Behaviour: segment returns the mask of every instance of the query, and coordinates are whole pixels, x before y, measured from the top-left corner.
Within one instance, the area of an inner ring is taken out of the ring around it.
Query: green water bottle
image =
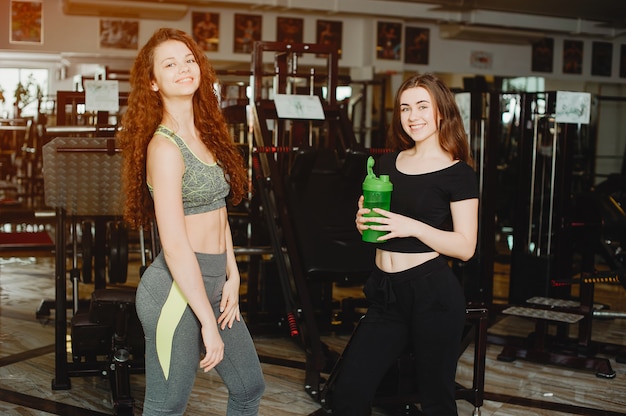
[[[386,210],[390,210],[391,195],[393,187],[388,175],[381,175],[378,178],[373,172],[373,167],[375,163],[374,159],[370,156],[367,161],[367,175],[363,183],[362,187],[364,199],[363,204],[364,208],[381,208]],[[363,231],[362,240],[366,242],[381,243],[385,241],[377,241],[378,237],[386,234],[388,232],[368,229]],[[367,217],[379,217],[380,215],[371,210],[370,213],[365,215]],[[366,223],[369,225],[376,225],[379,223]]]

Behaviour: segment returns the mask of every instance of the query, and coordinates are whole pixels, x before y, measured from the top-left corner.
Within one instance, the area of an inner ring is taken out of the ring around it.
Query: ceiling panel
[[[470,11],[485,10],[509,13],[517,13],[544,16],[597,21],[613,27],[626,28],[626,0],[507,0],[404,0],[400,2],[410,3],[431,4],[440,10],[461,11]]]

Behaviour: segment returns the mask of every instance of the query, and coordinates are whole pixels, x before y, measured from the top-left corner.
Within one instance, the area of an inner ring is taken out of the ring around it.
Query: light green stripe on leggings
[[[167,299],[162,308],[160,316],[157,324],[156,333],[156,345],[157,355],[166,379],[168,379],[169,373],[174,333],[187,305],[187,301],[176,282],[174,282],[171,288]]]

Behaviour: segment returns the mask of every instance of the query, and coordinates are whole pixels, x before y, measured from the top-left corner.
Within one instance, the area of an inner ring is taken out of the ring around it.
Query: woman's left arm
[[[425,223],[405,216],[376,208],[373,210],[387,218],[376,218],[375,221],[381,224],[372,227],[373,229],[390,232],[379,240],[401,237],[416,237],[435,251],[443,255],[467,261],[474,255],[477,243],[478,223],[478,199],[474,198],[449,203],[453,224],[453,231],[440,230]]]
[[[224,330],[227,326],[231,328],[235,320],[240,321],[241,317],[239,306],[240,275],[234,251],[234,247],[231,229],[227,218],[225,224],[226,256],[227,254],[226,275],[227,279],[222,290],[222,296],[220,304],[220,315],[217,321],[219,326]]]
[[[424,236],[419,238],[430,247],[441,254],[464,261],[471,259],[475,252],[477,243],[478,227],[478,210],[479,200],[476,198],[452,202],[450,206],[453,225],[453,231],[443,231],[420,223],[431,230],[424,230]]]

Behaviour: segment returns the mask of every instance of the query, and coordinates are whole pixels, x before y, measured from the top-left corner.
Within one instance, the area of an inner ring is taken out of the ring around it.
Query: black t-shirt
[[[389,175],[393,188],[390,211],[410,217],[442,230],[452,231],[452,221],[449,203],[479,197],[478,185],[475,171],[469,165],[462,161],[457,162],[446,168],[437,171],[421,174],[405,174],[398,171],[396,167],[397,151],[383,155],[375,165],[376,173]],[[393,238],[378,247],[383,250],[395,252],[412,253],[431,252],[433,250],[417,238],[410,237]]]

